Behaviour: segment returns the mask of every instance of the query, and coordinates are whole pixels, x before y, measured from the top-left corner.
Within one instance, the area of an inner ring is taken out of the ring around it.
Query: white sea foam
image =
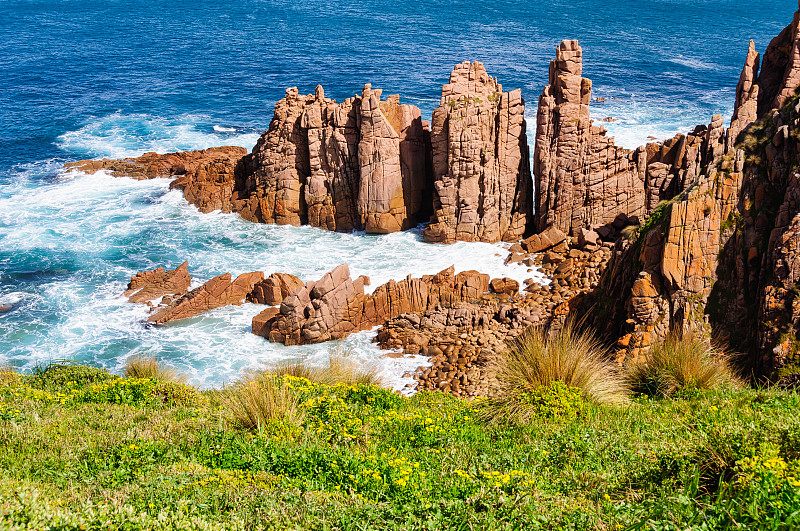
[[[450,246],[423,244],[420,229],[383,236],[334,233],[318,229],[250,223],[233,214],[203,214],[185,202],[180,192],[168,190],[168,180],[136,181],[100,173],[92,175],[72,173],[54,183],[22,188],[0,199],[0,222],[7,227],[0,242],[0,251],[68,258],[71,271],[61,271],[62,262],[37,264],[43,279],[38,285],[24,324],[0,318],[0,344],[4,356],[22,367],[53,359],[78,359],[96,361],[119,371],[128,355],[144,353],[161,357],[192,375],[193,382],[207,387],[234,380],[243,370],[256,369],[285,358],[321,360],[328,354],[329,345],[294,347],[273,344],[250,333],[250,321],[262,308],[251,304],[223,308],[163,327],[146,327],[147,307],[128,303],[121,295],[131,274],[157,266],[174,267],[188,259],[195,286],[222,272],[240,273],[254,271],[293,273],[304,280],[316,280],[338,264],[348,262],[353,276],[364,274],[372,279],[371,289],[390,280],[436,273],[454,264],[456,271],[474,269],[491,275],[548,282],[542,274],[520,265],[502,265],[508,252],[504,244],[458,243]],[[385,358],[372,341],[374,330],[348,336],[343,343],[358,359],[379,364],[387,382],[399,389],[409,382],[400,375],[426,362],[423,357]]]
[[[200,115],[186,115],[170,120],[145,114],[135,114],[129,115],[117,113],[95,119],[79,129],[65,133],[58,137],[57,144],[61,149],[79,156],[121,158],[138,156],[145,152],[165,153],[175,151],[200,149],[223,145],[241,146],[249,149],[254,146],[259,136],[258,132],[241,130],[233,127],[212,126],[209,117]]]

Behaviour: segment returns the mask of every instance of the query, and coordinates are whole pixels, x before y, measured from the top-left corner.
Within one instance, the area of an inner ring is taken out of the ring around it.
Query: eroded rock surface
[[[166,271],[163,267],[148,271],[138,273],[132,277],[124,294],[132,303],[143,303],[161,298],[165,296],[181,296],[187,293],[191,283],[191,277],[188,271],[188,262],[185,262],[173,270]]]
[[[450,243],[456,241],[513,241],[523,236],[531,221],[532,193],[523,99],[519,89],[505,93],[495,78],[489,76],[481,63],[464,62],[456,66],[451,74],[449,83],[443,86],[440,106],[433,112],[431,138],[435,181],[434,216],[424,235],[427,242]]]
[[[243,273],[233,281],[230,272],[213,278],[208,281],[201,286],[176,299],[166,307],[158,310],[149,317],[148,321],[153,323],[162,324],[172,321],[192,317],[213,309],[229,305],[239,305],[245,302],[248,295],[256,284],[264,280],[263,272]]]
[[[619,241],[597,292],[587,301],[598,328],[617,341],[620,359],[644,356],[651,342],[662,339],[670,330],[681,332],[699,330],[713,336],[726,338],[733,349],[749,354],[756,375],[779,376],[785,371],[800,371],[800,297],[800,262],[796,256],[800,247],[800,180],[797,169],[800,158],[800,107],[795,93],[800,85],[797,56],[800,15],[796,14],[792,23],[770,43],[759,70],[759,57],[751,42],[738,86],[731,129],[722,132],[717,118],[703,138],[699,177],[683,193],[654,211],[633,242]]]
[[[253,289],[247,296],[247,300],[254,303],[271,305],[272,306],[280,304],[289,294],[304,286],[304,283],[296,276],[284,273],[273,273],[270,276],[254,285]]]
[[[271,312],[257,317],[254,321],[253,332],[259,331],[271,340],[289,345],[321,342],[344,337],[353,332],[368,329],[383,323],[390,318],[403,313],[418,313],[440,304],[450,305],[461,302],[478,300],[489,288],[489,276],[472,271],[455,274],[452,267],[435,275],[415,279],[410,278],[397,282],[393,280],[379,287],[371,294],[365,294],[364,287],[370,281],[364,276],[351,280],[348,264],[342,264],[324,276],[319,281],[307,283],[304,288],[296,290],[282,301],[279,314],[275,315]],[[271,314],[270,323],[264,324],[265,316]]]

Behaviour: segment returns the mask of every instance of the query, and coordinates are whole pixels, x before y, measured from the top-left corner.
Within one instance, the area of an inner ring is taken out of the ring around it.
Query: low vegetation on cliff
[[[295,376],[256,375],[223,390],[201,391],[181,383],[148,378],[118,377],[98,368],[58,363],[26,375],[0,369],[0,529],[584,529],[796,529],[800,505],[800,398],[795,392],[720,385],[705,390],[690,384],[668,398],[640,395],[623,404],[602,405],[558,378],[528,391],[534,407],[525,422],[487,423],[481,416],[484,400],[468,401],[437,392],[422,392],[408,398],[367,383],[319,383]]]

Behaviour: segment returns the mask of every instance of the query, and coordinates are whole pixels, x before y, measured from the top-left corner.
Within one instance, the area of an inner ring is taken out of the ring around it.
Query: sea
[[[449,266],[547,283],[545,276],[522,266],[504,266],[506,246],[476,243],[442,246],[422,243],[421,229],[381,236],[249,223],[232,214],[200,214],[163,180],[137,181],[105,175],[65,174],[61,167],[68,161],[233,145],[251,148],[270,122],[274,103],[294,85],[306,94],[322,83],[328,97],[342,99],[359,93],[366,82],[417,106],[429,118],[455,63],[480,60],[506,90],[522,88],[532,153],[538,97],[548,78],[548,66],[561,39],[578,39],[583,47],[584,75],[593,81],[592,117],[615,119],[605,125],[618,144],[632,149],[652,138],[663,139],[708,122],[714,113],[730,118],[737,81],[751,38],[760,52],[790,22],[798,4],[789,0],[624,0],[480,1],[137,0],[1,0],[0,35],[0,306],[0,362],[26,372],[64,359],[97,365],[119,373],[130,355],[154,356],[191,376],[191,382],[205,388],[228,385],[244,374],[288,359],[323,365],[333,349],[378,367],[387,383],[399,389],[412,380],[402,375],[427,362],[423,357],[385,358],[372,342],[374,330],[355,334],[340,343],[287,348],[250,334],[250,319],[263,308],[250,304],[222,308],[162,327],[146,326],[147,308],[127,302],[122,293],[133,273],[161,266],[172,268],[188,259],[195,287],[217,274],[256,271],[293,273],[308,282],[346,261],[354,275],[368,274],[374,287],[391,279],[437,272]]]

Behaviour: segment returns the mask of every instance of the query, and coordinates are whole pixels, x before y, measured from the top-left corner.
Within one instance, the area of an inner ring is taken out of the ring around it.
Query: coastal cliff
[[[725,341],[732,349],[744,353],[751,370],[759,376],[788,377],[797,371],[798,345],[800,266],[797,261],[800,241],[800,189],[798,179],[800,115],[796,93],[800,83],[799,11],[791,24],[769,43],[762,62],[751,41],[739,83],[731,126],[724,131],[717,116],[696,141],[696,134],[677,139],[679,143],[700,145],[699,158],[682,149],[684,174],[668,171],[679,184],[658,203],[648,202],[649,218],[625,239],[619,241],[598,287],[574,314],[585,316],[606,339],[615,342],[620,360],[645,356],[650,345],[671,333],[699,332]],[[656,194],[648,185],[657,181],[644,179],[644,194]],[[652,174],[653,163],[646,165],[648,174]]]
[[[165,177],[202,211],[236,212],[249,221],[381,234],[404,230],[429,220],[424,240],[441,244],[458,241],[513,242],[507,262],[539,265],[554,278],[548,289],[527,284],[521,297],[502,279],[485,279],[476,272],[402,280],[365,295],[365,279],[350,280],[348,271],[338,268],[317,283],[292,282],[288,291],[270,283],[271,304],[281,304],[254,318],[253,331],[274,341],[291,344],[329,340],[398,319],[440,312],[441,291],[446,284],[448,305],[471,304],[469,323],[501,322],[512,310],[522,312],[518,323],[558,325],[571,316],[583,319],[616,349],[619,362],[645,357],[651,344],[673,333],[704,332],[745,353],[756,375],[790,374],[800,359],[800,261],[800,186],[798,182],[800,115],[796,94],[800,83],[800,11],[761,56],[751,40],[737,87],[730,127],[717,115],[689,132],[627,151],[590,119],[592,81],[583,77],[583,52],[577,40],[564,40],[557,48],[538,107],[532,172],[520,89],[506,92],[480,63],[461,62],[452,72],[430,124],[422,120],[420,110],[365,84],[363,92],[340,103],[326,97],[321,86],[305,97],[292,87],[275,106],[273,121],[250,153],[234,146],[162,155],[151,153],[132,159],[76,162],[66,167],[87,172],[102,170],[139,179]],[[255,273],[240,282],[220,277],[205,291],[182,292],[150,319],[161,323],[222,304],[241,304],[265,279]],[[421,347],[404,332],[386,333],[383,342],[414,351]],[[510,297],[510,308],[494,307],[503,293]],[[479,302],[492,290],[491,305]],[[164,271],[149,274],[160,280]]]

